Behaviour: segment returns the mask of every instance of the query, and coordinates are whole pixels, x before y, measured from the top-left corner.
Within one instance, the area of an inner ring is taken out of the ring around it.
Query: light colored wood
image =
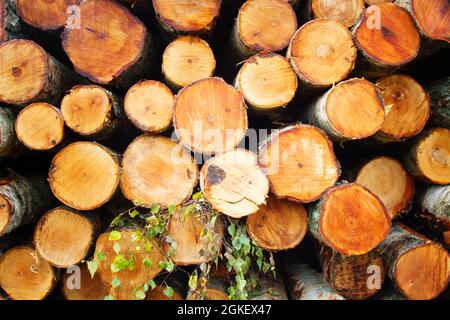
[[[108,287],[102,282],[98,274],[95,274],[93,279],[91,276],[86,264],[84,263],[79,265],[80,269],[80,289],[74,288],[70,278],[75,276],[74,272],[71,274],[64,272],[61,283],[61,290],[66,300],[88,301],[97,300],[103,300],[109,293]]]
[[[117,156],[104,147],[96,143],[90,142],[76,142],[67,146],[63,149],[53,158],[49,173],[49,182],[53,193],[60,201],[68,206],[78,210],[92,210],[99,207],[111,199],[115,192],[119,183],[120,170],[118,162]]]
[[[364,0],[367,5],[378,5],[378,4],[394,2],[396,0]]]
[[[408,211],[414,196],[415,186],[413,179],[399,161],[389,157],[381,156],[373,159],[365,163],[358,172],[356,177],[355,182],[369,190],[379,197],[385,206],[391,218],[394,219],[399,215]]]
[[[346,78],[354,68],[357,52],[351,34],[348,29],[341,24],[335,21],[326,19],[317,19],[304,24],[295,34],[292,38],[287,53],[287,57],[290,61],[300,80],[306,85],[316,87],[328,87]]]
[[[332,145],[325,134],[319,129],[312,126],[299,124],[299,125],[290,126],[276,132],[260,145],[259,163],[268,176],[272,192],[279,198],[284,198],[300,202],[307,203],[315,201],[329,188],[335,185],[340,175],[340,167],[334,153]]]
[[[43,300],[53,289],[56,283],[55,271],[51,265],[39,256],[37,252],[33,247],[27,246],[18,246],[11,249],[0,257],[0,285],[12,300]]]
[[[17,117],[15,127],[16,133],[19,140],[28,148],[32,150],[38,150],[42,151],[49,150],[61,143],[64,137],[64,122],[61,115],[60,110],[50,104],[41,102],[42,103],[33,103],[22,110]]]
[[[216,66],[216,61],[213,52],[207,42],[196,36],[180,36],[170,43],[166,48],[163,54],[162,71],[163,75],[170,86],[177,90],[194,82],[201,79],[213,76]]]
[[[297,77],[288,60],[277,54],[266,52],[262,52],[246,60],[239,72],[236,78],[235,83],[236,88],[242,93],[248,105],[261,112],[268,112],[285,107],[293,100],[297,90]]]
[[[154,203],[166,208],[170,205],[176,205],[181,204],[189,199],[193,191],[198,182],[198,169],[193,159],[189,154],[185,152],[181,145],[167,137],[162,137],[147,135],[146,134],[138,137],[130,144],[124,154],[122,165],[121,189],[125,197],[137,204],[141,206],[150,208]]]
[[[196,291],[192,291],[188,292],[186,300],[230,300],[227,291],[227,286],[222,279],[214,278],[210,278],[207,283],[206,288],[204,288],[202,292],[198,290]]]
[[[240,218],[254,213],[258,211],[260,206],[265,203],[269,190],[269,181],[259,166],[256,155],[250,151],[243,149],[238,149],[217,155],[206,162],[202,168],[200,175],[200,186],[205,197],[214,208],[220,212],[234,218]]]
[[[306,211],[302,204],[293,202],[287,200],[277,199],[273,196],[269,196],[266,205],[261,206],[258,212],[249,216],[246,221],[247,229],[249,236],[256,242],[258,246],[267,250],[286,250],[294,248],[303,240],[308,230],[308,219]]]
[[[124,100],[124,109],[128,118],[136,127],[145,132],[152,133],[160,133],[170,128],[172,124],[173,106],[175,98],[170,89],[164,84],[160,82],[152,80],[146,80],[137,83],[130,88],[127,93]]]
[[[381,200],[367,189],[356,184],[343,184],[327,191],[319,202],[310,208],[309,223],[309,229],[312,235],[320,242],[332,248],[338,252],[345,255],[360,255],[365,254],[372,250],[385,239],[389,232],[391,225],[391,219]]]
[[[235,88],[229,85],[221,78],[214,77],[200,80],[182,89],[178,94],[176,98],[173,117],[175,131],[181,143],[192,151],[206,154],[223,152],[234,149],[241,141],[245,135],[248,127],[247,112],[243,97]]]
[[[419,83],[409,76],[401,74],[395,74],[384,78],[377,81],[376,85],[380,90],[387,111],[385,121],[379,131],[373,138],[383,142],[395,142],[412,137],[420,133],[425,126],[429,118],[430,112],[430,103],[428,94]]]
[[[364,0],[309,0],[309,5],[304,9],[310,11],[307,15],[310,20],[315,19],[321,19],[319,18],[330,19],[342,23],[346,27],[352,27],[356,22],[365,7]]]
[[[418,199],[419,217],[426,221],[439,230],[446,232],[446,231],[450,231],[450,185],[427,185],[422,189]]]

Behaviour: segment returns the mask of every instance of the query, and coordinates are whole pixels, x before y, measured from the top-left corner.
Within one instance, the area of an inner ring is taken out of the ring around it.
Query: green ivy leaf
[[[143,261],[144,266],[147,267],[147,268],[152,266],[153,262],[151,259],[147,258],[146,257]]]
[[[121,239],[121,233],[118,231],[114,230],[110,232],[109,236],[109,240],[112,241],[116,241]]]
[[[159,213],[160,209],[160,205],[156,204],[153,204],[151,208],[151,214],[155,214],[154,215],[158,213]]]
[[[105,255],[104,252],[99,252],[98,251],[97,256],[98,263],[100,263],[105,259]]]
[[[117,255],[114,259],[110,267],[111,271],[114,273],[116,273],[127,268],[130,264],[130,262],[126,259],[125,259],[123,255]]]
[[[140,214],[140,212],[136,210],[132,210],[134,211],[129,212],[129,216],[132,218],[134,218]]]
[[[196,272],[192,274],[190,275],[192,276],[190,276],[188,284],[189,284],[189,288],[193,290],[196,290],[198,281],[198,277]]]
[[[152,252],[153,248],[153,244],[150,242],[146,242],[145,245],[145,251],[148,252]]]
[[[169,215],[170,213],[171,215],[175,212],[176,208],[177,207],[173,205],[169,205],[168,208]]]
[[[156,284],[154,280],[152,279],[148,281],[148,283],[150,286],[152,290],[156,287]]]
[[[114,300],[114,298],[110,295],[109,295],[105,297],[104,300]]]
[[[161,269],[165,269],[167,265],[167,261],[159,261],[159,266]]]
[[[97,261],[93,260],[87,262],[87,266],[91,276],[91,278],[94,278],[96,272],[98,268],[98,264]]]
[[[200,191],[196,193],[192,196],[193,201],[194,200],[200,200],[203,196],[202,192]]]
[[[141,300],[145,299],[145,292],[141,290],[137,290],[135,293],[135,296],[137,300]]]
[[[234,223],[233,223],[231,224],[230,224],[228,228],[228,232],[230,236],[234,237],[236,232],[236,227]]]
[[[170,260],[166,262],[165,270],[169,272],[169,273],[172,272],[173,272],[175,266],[173,262],[173,261]]]
[[[111,283],[112,287],[115,288],[119,286],[120,286],[121,283],[119,279],[118,278],[114,278]]]
[[[163,292],[165,296],[170,298],[173,297],[173,288],[167,285]]]

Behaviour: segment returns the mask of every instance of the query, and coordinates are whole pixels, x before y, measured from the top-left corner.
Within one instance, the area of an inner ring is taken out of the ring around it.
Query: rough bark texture
[[[28,37],[25,34],[26,29],[23,23],[20,19],[16,14],[15,2],[12,0],[0,0],[0,43],[14,39],[18,39],[19,38],[24,39]]]
[[[431,123],[437,126],[441,126],[450,129],[450,76],[445,78],[434,82],[426,86],[430,97],[431,114],[430,119]]]
[[[445,185],[441,186],[435,185],[426,185],[422,191],[418,199],[419,207],[420,211],[418,214],[419,216],[429,222],[432,226],[437,227],[443,231],[450,231],[450,185]]]
[[[12,111],[7,108],[1,107],[0,110],[0,157],[3,157],[11,155],[16,152],[20,143],[16,136],[14,127],[16,118]]]
[[[289,300],[287,292],[284,284],[282,280],[278,274],[276,280],[271,276],[266,275],[258,279],[258,285],[255,291],[255,295],[250,298],[250,300]]]

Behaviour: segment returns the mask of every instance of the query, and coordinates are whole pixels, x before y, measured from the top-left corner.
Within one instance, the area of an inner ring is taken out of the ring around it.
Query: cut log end
[[[379,197],[385,206],[391,218],[394,219],[400,214],[408,210],[414,195],[415,188],[414,181],[401,163],[394,159],[387,157],[378,157],[366,163],[358,172],[355,182],[369,190]]]
[[[11,104],[23,104],[36,98],[44,89],[47,83],[49,75],[49,61],[48,56],[44,50],[34,42],[27,40],[11,40],[0,45],[0,61],[3,61],[0,65],[0,76],[2,80],[0,83],[0,101]]]
[[[245,135],[248,127],[246,107],[242,95],[233,87],[220,78],[215,77],[200,80],[182,89],[176,98],[174,110],[174,126],[181,143],[191,150],[197,152],[206,154],[223,152],[234,149],[241,141]]]
[[[306,234],[308,229],[308,217],[305,209],[301,204],[284,200],[277,199],[273,196],[269,196],[266,205],[261,206],[259,211],[247,218],[247,229],[250,237],[261,247],[267,250],[286,250],[294,248],[302,241]]]
[[[258,111],[269,111],[288,105],[293,99],[297,90],[297,77],[289,62],[281,56],[276,54],[263,52],[252,57],[247,60],[241,69],[236,80],[236,86],[241,92],[249,105],[253,107]]]
[[[57,208],[50,211],[43,216],[38,223],[35,229],[34,236],[34,242],[36,249],[43,258],[53,265],[60,268],[68,268],[78,263],[86,257],[91,245],[94,241],[95,231],[95,227],[89,219],[81,214],[67,208]]]
[[[122,163],[123,171],[121,179],[121,189],[126,198],[142,206],[151,208],[152,204],[158,204],[163,207],[180,204],[188,200],[193,191],[198,181],[198,169],[192,157],[183,150],[182,146],[169,138],[146,135],[142,135],[134,140],[125,151]]]
[[[437,0],[433,1],[421,0],[410,0],[411,5],[410,9],[422,33],[434,40],[441,40],[450,43],[450,15],[449,4],[447,0]]]
[[[340,175],[340,166],[336,159],[331,142],[323,132],[315,127],[307,125],[296,125],[282,129],[261,146],[259,156],[259,163],[266,173],[269,179],[272,192],[279,198],[285,198],[306,203],[317,200],[327,189],[335,185]]]
[[[334,20],[341,23],[346,27],[352,27],[356,22],[360,15],[363,11],[365,7],[363,0],[336,0],[332,1],[326,0],[311,0],[311,8],[314,18],[322,18]]]
[[[367,253],[373,249],[387,237],[391,224],[391,220],[383,204],[378,197],[366,189],[356,184],[349,184],[336,187],[327,192],[322,208],[319,224],[321,234],[326,243],[341,254],[350,255],[358,255]]]
[[[60,111],[49,103],[33,103],[22,110],[17,117],[15,127],[16,133],[19,140],[28,148],[32,150],[49,150],[60,144],[64,136],[64,123]]]
[[[420,36],[412,18],[407,11],[391,3],[385,3],[368,7],[364,13],[364,15],[357,25],[354,31],[354,35],[355,41],[358,47],[368,59],[380,65],[393,66],[400,66],[415,59],[419,53],[420,43]],[[372,18],[375,13],[380,19]]]
[[[73,280],[76,273],[65,272],[62,278],[61,286],[61,290],[66,300],[76,300],[80,301],[85,300],[89,301],[96,300],[103,300],[107,296],[109,292],[108,288],[101,280],[98,274],[95,274],[93,278],[91,276],[86,264],[82,264],[80,267],[80,278],[79,282],[80,286],[78,289],[76,286],[76,281]]]
[[[138,83],[131,87],[127,93],[124,102],[124,109],[130,121],[138,128],[143,131],[151,133],[159,133],[164,131],[170,127],[172,123],[172,110],[175,98],[171,91],[167,86],[160,82],[152,80],[146,80]]]
[[[120,170],[117,157],[104,147],[98,144],[89,142],[76,142],[64,148],[54,157],[49,173],[49,180],[50,186],[54,194],[60,201],[68,206],[78,210],[92,210],[98,208],[109,200],[114,194],[117,188],[119,181]]]
[[[310,85],[322,87],[330,86],[346,78],[354,68],[357,54],[355,46],[350,31],[341,24],[335,21],[327,19],[318,19],[307,23],[300,28],[292,39],[287,54],[300,79]]]
[[[28,24],[40,29],[47,31],[57,30],[65,25],[67,21],[67,14],[69,6],[78,4],[79,0],[37,0],[33,1],[21,0],[17,0],[16,3],[17,13],[21,18],[24,21]]]
[[[196,81],[205,78],[213,76],[216,65],[214,54],[207,42],[198,37],[192,36],[180,36],[168,45],[163,55],[162,70],[163,74],[169,85],[176,89],[179,89]]]
[[[55,275],[52,266],[46,261],[39,256],[34,248],[27,246],[18,246],[6,252],[0,259],[0,285],[7,293],[9,297],[15,300],[42,300],[51,292],[55,284]]]
[[[448,252],[439,245],[434,243],[429,244],[411,249],[400,257],[396,262],[393,268],[394,278],[395,283],[402,293],[410,299],[419,300],[428,300],[436,297],[445,290],[448,284],[449,274],[449,265],[450,261]]]
[[[406,75],[397,74],[385,77],[377,82],[377,85],[380,89],[387,111],[386,119],[378,134],[380,140],[397,141],[409,138],[415,136],[423,129],[426,124],[430,114],[430,104],[428,95],[424,89],[413,79]]]

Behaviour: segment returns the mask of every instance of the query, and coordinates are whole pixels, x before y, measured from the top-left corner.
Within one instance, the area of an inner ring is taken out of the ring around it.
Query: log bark
[[[72,88],[64,97],[61,103],[61,111],[62,117],[66,125],[74,132],[87,139],[105,140],[113,135],[117,131],[124,119],[124,113],[122,107],[122,100],[115,94],[97,85],[80,85]]]
[[[205,197],[212,207],[222,213],[234,218],[241,218],[252,214],[258,211],[260,206],[265,203],[269,190],[269,181],[258,164],[257,156],[250,151],[243,149],[238,149],[233,151],[229,151],[216,156],[206,162],[200,173],[200,186]]]
[[[72,84],[78,80],[74,74],[50,55],[42,48],[33,41],[20,39],[16,39],[4,43],[0,45],[0,59],[2,63],[0,66],[0,74],[2,77],[2,81],[0,85],[0,101],[9,104],[23,106],[36,102],[46,102],[57,105],[65,91],[69,89]]]
[[[243,95],[247,103],[255,112],[263,114],[271,114],[276,113],[285,108],[294,99],[298,86],[297,77],[295,72],[287,59],[277,54],[266,52],[261,52],[246,60],[239,72],[235,80],[235,86]]]
[[[365,300],[376,294],[382,287],[385,277],[386,270],[380,253],[376,249],[362,255],[349,256],[341,254],[326,246],[319,246],[318,256],[323,270],[325,281],[338,293],[347,299],[352,300]]]
[[[295,34],[290,41],[289,47],[287,50],[287,57],[290,61],[300,80],[302,85],[303,91],[310,89],[317,89],[329,87],[342,80],[346,79],[355,66],[357,52],[350,31],[338,22],[326,19],[317,19],[304,24]]]
[[[398,142],[415,136],[422,131],[428,121],[430,113],[430,105],[429,96],[419,83],[409,76],[401,74],[394,74],[386,77],[377,81],[376,85],[380,90],[386,109],[386,118],[380,130],[374,135],[374,139],[380,142]]]
[[[242,61],[253,55],[257,54],[260,51],[265,50],[273,52],[280,52],[288,46],[290,40],[297,29],[297,18],[295,12],[292,7],[287,1],[269,0],[249,0],[244,3],[240,9],[231,34],[231,43],[233,58],[236,62]]]
[[[261,206],[258,212],[249,216],[246,221],[248,234],[255,242],[258,246],[267,250],[286,250],[295,248],[304,238],[308,229],[308,218],[305,208],[299,203],[292,202],[285,200],[277,199],[273,196],[269,196],[266,205]]]
[[[53,289],[56,283],[56,277],[55,272],[52,266],[38,255],[37,251],[32,246],[18,246],[7,251],[4,255],[0,257],[0,285],[6,292],[11,299],[16,300],[43,300]]]
[[[308,21],[316,19],[328,19],[336,21],[348,28],[352,27],[356,22],[365,7],[364,0],[331,0],[333,1],[325,0],[307,0],[300,15],[300,16],[304,21]]]
[[[67,207],[58,207],[46,213],[38,222],[35,229],[33,239],[36,249],[41,257],[54,266],[60,268],[68,268],[79,263],[86,258],[93,246],[98,234],[101,224],[99,216],[92,213],[82,214],[74,210]]]
[[[353,29],[353,34],[356,46],[361,54],[356,67],[356,74],[370,79],[384,76],[394,71],[415,59],[418,56],[420,47],[420,35],[416,27],[412,18],[406,10],[397,6],[392,3],[384,3],[382,4],[369,6],[359,20]]]
[[[309,230],[313,237],[321,243],[330,247],[342,254],[347,255],[360,255],[368,253],[384,240],[389,232],[391,224],[391,220],[386,209],[380,199],[368,190],[356,184],[342,184],[334,188],[330,189],[322,196],[321,200],[310,208],[309,215]]]
[[[8,176],[1,179],[0,188],[0,236],[13,232],[18,228],[36,221],[53,203],[53,198],[44,177],[36,176],[22,176],[8,169]]]
[[[25,39],[26,37],[25,33],[26,29],[23,23],[19,18],[16,13],[16,9],[15,2],[10,0],[0,0],[0,43],[14,39],[20,38]]]
[[[445,185],[450,183],[450,129],[442,128],[430,128],[423,132],[409,143],[405,145],[405,149],[403,155],[403,161],[410,174],[420,181],[436,184]]]
[[[175,98],[170,89],[164,84],[160,82],[152,80],[146,80],[133,85],[128,91],[124,100],[124,110],[128,118],[136,127],[145,132],[154,134],[163,132],[170,128],[172,124],[173,110],[172,111]]]
[[[77,273],[73,273],[66,270],[63,275],[61,283],[61,290],[66,300],[75,300],[82,301],[86,300],[90,301],[95,300],[103,300],[109,294],[109,290],[107,286],[102,282],[98,274],[95,274],[93,278],[91,276],[86,264],[83,263],[77,266],[81,269],[79,274],[80,278],[79,282],[80,286],[79,289],[76,285],[77,280],[73,280],[74,276],[78,275]]]
[[[173,122],[176,134],[183,145],[192,151],[204,154],[213,154],[233,150],[243,139],[248,129],[247,110],[242,95],[233,87],[229,85],[221,78],[214,77],[200,80],[182,89],[178,94],[175,101]]]
[[[199,289],[195,291],[189,290],[186,300],[230,300],[227,291],[227,286],[223,279],[209,278],[206,286],[203,290]]]
[[[276,279],[269,275],[265,275],[258,279],[258,285],[254,294],[249,300],[289,300],[285,285],[279,275]]]
[[[17,136],[21,143],[31,150],[36,151],[47,151],[52,149],[59,145],[64,140],[64,122],[60,110],[48,103],[38,102],[27,106],[18,114],[15,125],[15,129]]]
[[[415,191],[415,186],[414,181],[407,171],[399,161],[389,157],[381,156],[372,159],[364,163],[358,171],[355,177],[354,181],[358,184],[366,188],[379,197],[385,206],[391,218],[394,219],[408,212],[411,207]]]
[[[340,175],[340,166],[335,156],[332,145],[325,134],[319,129],[312,126],[299,124],[287,127],[272,134],[267,140],[262,142],[259,149],[259,164],[268,176],[272,193],[278,198],[283,198],[295,201],[306,203],[312,202],[318,199],[329,188],[335,185]]]
[[[387,268],[389,277],[401,293],[409,299],[418,300],[426,300],[435,298],[446,289],[449,278],[449,270],[448,266],[450,262],[448,253],[444,248],[403,225],[399,224],[394,224],[387,238],[379,247],[383,254],[383,258]]]
[[[444,127],[450,129],[450,75],[449,77],[433,82],[426,87],[430,97],[431,111],[430,122],[434,125]]]
[[[154,204],[158,204],[165,209],[170,205],[176,205],[181,204],[188,200],[198,182],[198,169],[192,157],[183,150],[182,146],[169,138],[148,135],[144,134],[135,139],[128,147],[124,154],[122,165],[121,189],[125,197],[137,205],[149,208]]]
[[[100,207],[112,198],[115,193],[119,183],[120,172],[118,156],[108,149],[96,143],[90,142],[76,142],[67,146],[57,153],[53,159],[49,172],[49,182],[53,193],[61,202],[70,207],[79,210],[92,210]]]
[[[198,80],[213,76],[216,68],[216,61],[213,52],[207,42],[196,36],[180,36],[170,43],[166,48],[163,54],[162,68],[162,72],[166,82],[170,87],[177,91],[182,88]]]
[[[426,185],[418,197],[419,212],[418,213],[419,217],[430,223],[434,227],[436,227],[444,232],[450,231],[450,185],[445,185],[441,186],[437,185]]]
[[[292,299],[297,300],[344,300],[346,299],[330,288],[328,284],[324,280],[322,275],[307,265],[298,263],[285,266],[285,273],[288,290]]]
[[[385,113],[384,104],[380,92],[376,86],[365,79],[354,78],[339,83],[314,101],[308,109],[307,114],[308,122],[324,130],[333,141],[340,142],[367,138],[376,133],[382,127],[385,120]],[[364,104],[364,108],[359,107]]]
[[[127,88],[150,73],[152,62],[154,58],[152,38],[143,23],[130,13],[128,9],[113,1],[105,0],[88,0],[82,2],[79,6],[81,25],[79,29],[66,28],[62,34],[62,46],[72,62],[76,71],[92,81],[100,84],[113,86],[121,88]],[[80,43],[87,44],[81,46]]]
[[[1,107],[0,110],[0,157],[5,157],[13,154],[18,148],[20,144],[19,140],[17,138],[14,127],[16,117],[12,111],[7,108]]]

